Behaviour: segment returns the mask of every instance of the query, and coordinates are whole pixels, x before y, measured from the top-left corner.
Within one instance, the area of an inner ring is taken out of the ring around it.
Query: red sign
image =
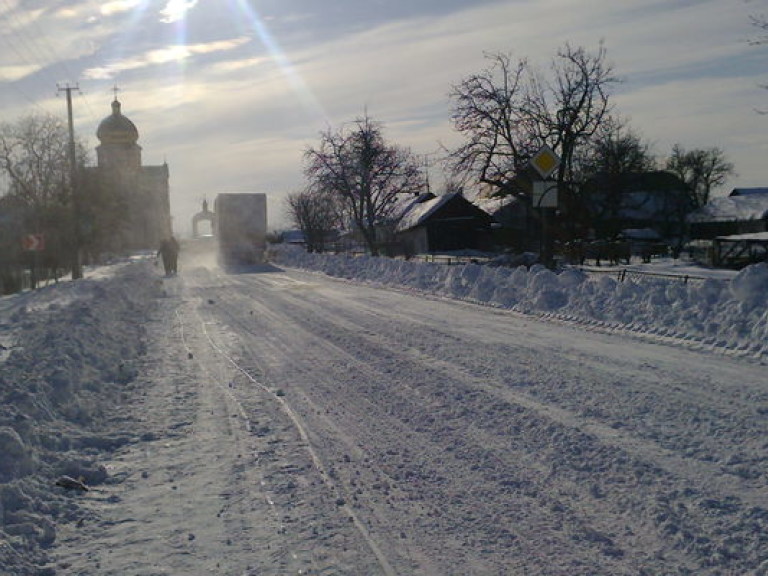
[[[22,246],[24,250],[29,251],[41,251],[45,249],[45,239],[44,234],[29,234],[22,237]]]

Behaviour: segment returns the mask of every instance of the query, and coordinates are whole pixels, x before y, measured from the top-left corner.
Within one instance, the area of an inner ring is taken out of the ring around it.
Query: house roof
[[[752,188],[737,188],[733,189],[729,196],[742,196],[758,194],[763,194],[768,195],[768,188],[764,187],[756,187]]]
[[[735,235],[719,236],[715,240],[722,241],[732,241],[736,242],[747,241],[764,242],[768,242],[768,232],[759,232],[755,233],[748,233]]]
[[[676,174],[663,170],[653,170],[655,171],[624,173],[617,177],[606,173],[600,173],[590,178],[584,185],[589,188],[604,189],[610,186],[618,186],[623,193],[642,192],[656,192],[670,190],[685,190],[685,184]]]
[[[512,195],[500,197],[488,197],[476,198],[473,203],[488,214],[494,215],[507,206],[511,204],[519,203],[520,199],[516,196]]]
[[[401,232],[423,225],[425,221],[441,207],[447,203],[453,198],[460,194],[454,193],[435,197],[426,201],[416,202],[407,207],[396,227],[396,232]]]
[[[726,222],[768,219],[768,194],[748,194],[742,195],[714,198],[704,206],[688,215],[689,223]]]

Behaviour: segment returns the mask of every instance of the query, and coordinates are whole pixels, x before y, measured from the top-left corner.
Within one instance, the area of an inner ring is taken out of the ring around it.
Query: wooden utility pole
[[[80,214],[79,183],[74,133],[72,99],[71,94],[72,90],[79,90],[79,85],[71,86],[68,84],[64,86],[57,85],[58,92],[65,92],[67,101],[69,138],[69,159],[71,174],[71,193],[73,224],[73,234],[74,238],[73,242],[72,263],[72,278],[73,280],[82,278],[80,225]]]

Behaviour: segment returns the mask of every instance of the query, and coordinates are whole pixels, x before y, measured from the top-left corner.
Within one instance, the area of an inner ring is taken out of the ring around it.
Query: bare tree
[[[655,170],[656,162],[650,151],[650,146],[623,120],[611,117],[604,120],[588,143],[580,148],[574,158],[574,168],[577,180],[581,182],[579,193],[581,210],[580,215],[586,220],[580,224],[586,229],[596,221],[609,221],[616,220],[625,201],[624,187],[631,175]]]
[[[674,144],[670,158],[667,161],[666,168],[683,180],[688,188],[693,208],[698,208],[706,204],[709,200],[712,189],[723,185],[734,172],[734,166],[726,157],[723,151],[716,147],[705,149],[694,149],[687,152],[680,144]]]
[[[15,123],[3,123],[0,127],[0,163],[9,180],[9,194],[29,206],[42,207],[55,202],[59,203],[66,202],[69,190],[70,168],[68,161],[68,134],[66,126],[57,118],[53,116],[32,115],[22,119]]]
[[[469,76],[453,88],[450,94],[455,103],[452,119],[455,128],[466,137],[466,143],[450,153],[449,159],[453,172],[494,187],[500,194],[524,196],[526,191],[515,189],[513,182],[515,175],[521,172],[533,154],[545,143],[562,157],[557,176],[559,186],[572,177],[574,155],[578,147],[593,136],[610,111],[609,99],[611,86],[618,81],[606,59],[606,50],[602,42],[596,53],[567,44],[558,51],[551,64],[551,78],[547,79],[532,69],[525,58],[514,63],[509,55],[497,54],[489,56],[491,65],[481,73]]]
[[[614,75],[612,66],[606,62],[607,51],[602,41],[596,53],[590,53],[582,47],[572,47],[569,43],[559,50],[551,66],[554,79],[547,91],[538,91],[539,96],[534,102],[538,104],[537,119],[549,130],[545,140],[561,157],[557,178],[559,185],[573,177],[573,158],[579,145],[586,144],[597,131],[610,112],[610,89],[619,81]],[[547,105],[546,98],[547,92],[552,93],[553,101],[551,105]]]
[[[337,198],[326,192],[308,189],[288,195],[286,200],[289,216],[294,224],[301,230],[306,244],[307,250],[311,252],[321,252],[325,250],[327,241],[333,231],[340,224],[340,214]]]
[[[760,30],[760,36],[751,40],[750,42],[755,45],[759,45],[768,44],[768,17],[764,13],[759,15],[752,15],[750,18],[752,25]]]
[[[768,17],[764,14],[750,16],[751,24],[760,31],[758,36],[750,40],[750,44],[757,46],[765,45],[768,44]],[[757,112],[762,115],[768,114],[768,111],[762,109],[758,109]],[[768,89],[768,85],[762,85],[762,88]]]
[[[321,133],[321,140],[318,147],[310,147],[305,153],[305,174],[308,180],[308,189],[314,192],[334,195],[341,199],[342,207],[351,219],[353,225],[360,233],[371,254],[375,255],[379,253],[376,234],[376,227],[392,216],[399,195],[406,193],[416,193],[423,188],[424,178],[421,165],[409,150],[389,144],[384,140],[381,126],[366,115],[354,121],[350,127],[333,131],[329,129]]]
[[[623,120],[611,117],[605,119],[596,132],[586,145],[582,147],[574,157],[574,169],[577,174],[577,179],[581,181],[598,174],[611,174],[616,175],[649,171],[656,169],[656,161],[651,152],[650,144],[646,142]]]
[[[6,200],[12,201],[23,214],[22,228],[24,233],[41,232],[46,235],[46,250],[42,256],[49,268],[57,269],[67,253],[71,254],[74,248],[74,230],[72,208],[72,176],[68,153],[69,137],[66,125],[57,117],[49,115],[31,115],[15,122],[0,124],[0,168],[7,180]],[[76,143],[76,155],[82,167],[86,158],[85,147]]]
[[[474,180],[490,186],[503,195],[520,194],[512,185],[514,177],[526,164],[540,144],[537,132],[526,106],[531,74],[528,62],[523,59],[513,63],[510,55],[498,53],[486,56],[491,64],[480,73],[469,76],[453,87],[449,95],[454,101],[452,120],[455,129],[466,138],[466,143],[450,153],[449,160],[454,177],[459,182]]]

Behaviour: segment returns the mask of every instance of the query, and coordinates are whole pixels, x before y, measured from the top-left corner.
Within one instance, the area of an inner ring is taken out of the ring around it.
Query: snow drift
[[[608,274],[591,274],[572,268],[556,273],[540,265],[512,268],[470,264],[450,266],[377,257],[322,254],[311,254],[298,247],[277,246],[271,252],[272,261],[281,265],[320,272],[333,277],[408,289],[443,297],[456,298],[563,321],[588,324],[594,327],[630,332],[651,337],[660,337],[680,343],[751,355],[760,360],[768,355],[768,264],[758,264],[745,268],[731,280],[711,279],[684,283],[682,279],[633,276],[629,274],[621,281]]]
[[[108,480],[107,473],[97,462],[99,452],[112,448],[129,440],[101,430],[100,424],[105,416],[119,407],[125,386],[136,376],[132,364],[145,350],[145,325],[161,292],[156,276],[145,263],[119,267],[95,278],[63,283],[36,291],[3,298],[0,310],[0,332],[13,333],[10,351],[0,373],[0,565],[4,574],[53,574],[53,568],[46,568],[46,551],[55,541],[57,520],[78,521],[77,495],[55,485],[56,478],[65,475],[95,486]]]

